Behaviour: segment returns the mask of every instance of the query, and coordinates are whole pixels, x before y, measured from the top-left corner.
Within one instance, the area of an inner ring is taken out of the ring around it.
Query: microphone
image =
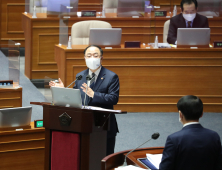
[[[123,165],[119,167],[123,167],[127,166],[126,158],[127,156],[138,148],[140,147],[151,140],[152,139],[156,140],[160,135],[158,132],[156,133],[155,133],[150,137],[152,138],[148,140],[136,148],[127,153],[127,155],[125,156]]]
[[[85,95],[84,100],[84,109],[85,107],[86,97],[88,86],[89,83],[91,79],[90,75],[87,75],[86,78],[87,82],[87,86]]]
[[[69,87],[78,80],[81,80],[82,79],[82,75],[80,75],[76,77],[76,81],[75,79],[69,86],[65,87],[67,88]]]

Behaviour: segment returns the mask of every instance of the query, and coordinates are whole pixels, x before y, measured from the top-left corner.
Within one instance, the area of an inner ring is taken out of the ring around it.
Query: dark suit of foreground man
[[[199,119],[203,114],[203,106],[202,101],[198,97],[189,95],[191,96],[185,96],[180,99],[177,104],[179,112],[179,118],[181,122],[184,126],[181,131],[179,131],[169,136],[168,136],[164,150],[162,160],[160,166],[160,170],[217,170],[221,169],[221,165],[219,165],[221,162],[221,143],[219,135],[215,132],[211,130],[205,128],[199,123]]]
[[[181,3],[181,9],[182,13],[171,18],[170,20],[170,24],[168,33],[167,42],[170,44],[175,44],[177,40],[177,29],[180,28],[188,28],[189,26],[188,22],[190,21],[191,22],[190,25],[191,28],[209,28],[208,21],[208,19],[204,16],[201,15],[197,13],[197,10],[198,4],[196,0],[182,0]]]
[[[87,85],[86,76],[89,75],[92,77],[93,72],[95,75],[96,80],[94,85],[89,87],[88,87],[87,91],[86,100],[86,105],[91,106],[95,106],[104,108],[109,109],[113,109],[113,105],[115,105],[118,103],[119,95],[119,79],[117,75],[113,72],[105,68],[101,65],[103,57],[103,52],[101,48],[97,46],[92,45],[87,47],[84,52],[84,56],[86,64],[88,68],[88,69],[85,70],[77,74],[77,76],[82,75],[82,79],[81,80],[77,80],[74,87],[72,88],[80,89],[81,93],[82,103],[84,106],[84,101]],[[114,114],[110,114],[110,128],[107,134],[107,155],[114,153],[115,141],[116,135],[118,131],[118,128],[115,115]],[[59,83],[57,84],[53,83],[55,82],[50,82],[50,86],[55,86],[64,87],[64,86],[61,80],[59,78]]]

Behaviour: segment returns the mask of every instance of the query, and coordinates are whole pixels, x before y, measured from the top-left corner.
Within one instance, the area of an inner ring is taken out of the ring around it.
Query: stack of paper
[[[159,166],[162,158],[162,154],[146,154],[147,158],[156,168],[157,169],[159,169]]]
[[[131,165],[127,165],[129,166],[115,168],[115,170],[145,170],[142,168]]]

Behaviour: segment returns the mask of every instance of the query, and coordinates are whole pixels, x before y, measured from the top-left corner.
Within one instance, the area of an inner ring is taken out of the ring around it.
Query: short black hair
[[[180,110],[184,116],[186,120],[197,120],[202,116],[203,110],[203,105],[202,100],[197,97],[192,95],[188,95],[186,96],[182,96],[184,97],[180,98],[177,104],[178,111],[179,110]]]
[[[195,4],[195,8],[197,9],[198,5],[197,0],[182,0],[180,5],[183,12],[184,8],[183,7],[184,4],[189,4],[189,5],[193,3]]]
[[[100,50],[101,56],[103,56],[103,52],[102,48],[96,45],[91,45],[87,47],[86,47],[84,51],[84,55],[85,55],[85,51],[86,52],[88,48],[92,47],[96,47]]]

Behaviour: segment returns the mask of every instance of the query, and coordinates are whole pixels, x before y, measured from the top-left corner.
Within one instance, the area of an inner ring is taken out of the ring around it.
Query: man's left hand
[[[83,83],[81,87],[81,88],[83,91],[85,93],[90,97],[93,98],[94,96],[94,92],[90,87],[89,88],[86,83]],[[87,94],[86,92],[86,88],[88,87],[87,92]]]

